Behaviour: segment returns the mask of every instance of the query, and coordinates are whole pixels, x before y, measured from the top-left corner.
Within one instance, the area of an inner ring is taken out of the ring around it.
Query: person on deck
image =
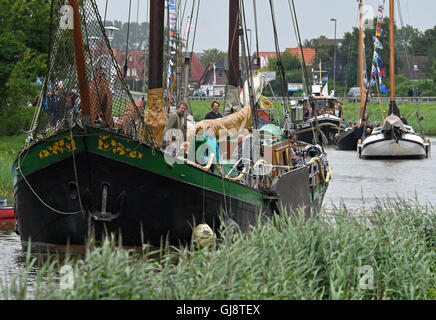
[[[171,114],[168,119],[164,130],[163,139],[164,146],[171,144],[171,142],[176,140],[175,134],[177,129],[183,138],[183,133],[185,122],[184,115],[187,109],[187,105],[184,101],[176,107],[176,111]],[[173,135],[169,137],[167,135]]]
[[[400,118],[403,123],[403,124],[408,125],[408,122],[406,118],[402,115],[401,114]]]
[[[205,119],[213,119],[222,118],[222,116],[219,112],[220,105],[218,101],[213,101],[211,105],[211,111],[209,112],[205,115]]]
[[[215,131],[213,127],[209,126],[206,129],[206,134],[205,139],[207,143],[208,147],[205,152],[204,155],[204,160],[206,164],[207,165],[209,161],[212,154],[214,154],[215,160],[212,162],[220,163],[219,146],[216,137]],[[216,165],[212,164],[209,170],[212,174],[215,170],[215,166]]]

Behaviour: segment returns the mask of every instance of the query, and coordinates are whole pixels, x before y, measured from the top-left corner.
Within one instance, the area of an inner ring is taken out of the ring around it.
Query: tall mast
[[[164,0],[151,0],[150,5],[150,16],[149,49],[149,71],[148,75],[149,83],[149,89],[154,89],[163,88],[163,74],[162,70],[163,62],[163,54],[164,46],[162,41],[164,32],[164,13],[165,11]]]
[[[360,18],[359,29],[359,68],[360,90],[360,103],[361,107],[360,112],[360,124],[365,115],[364,114],[364,107],[365,109],[364,103],[365,105],[364,98],[365,94],[364,89],[364,73],[363,69],[364,63],[364,52],[363,54],[364,47],[363,26],[363,5],[362,0],[360,0],[359,7],[359,14]]]
[[[229,0],[229,31],[228,54],[228,84],[234,87],[238,87],[239,83],[239,26],[238,22],[239,14],[239,0]]]
[[[162,138],[164,131],[166,121],[164,112],[163,99],[163,52],[164,46],[163,42],[164,36],[164,17],[165,9],[164,0],[150,0],[150,7],[149,52],[149,63],[148,82],[149,86],[148,91],[147,107],[145,111],[144,118],[147,129],[147,138],[151,140],[156,146],[160,147],[162,143]]]
[[[72,31],[73,39],[74,50],[76,62],[76,67],[78,80],[78,84],[80,92],[80,96],[82,108],[82,115],[84,115],[84,123],[94,125],[94,110],[91,110],[90,105],[90,93],[89,84],[87,80],[86,73],[86,67],[84,55],[83,41],[82,36],[82,32],[80,20],[80,16],[78,0],[69,0],[69,3],[73,10],[74,17],[73,15],[74,26]]]
[[[388,115],[394,114],[400,118],[400,111],[396,104],[395,97],[395,19],[394,0],[390,0],[390,11],[389,15],[390,27],[389,31],[390,53],[390,69],[389,73],[390,79],[390,101]]]
[[[391,103],[395,103],[395,21],[394,23],[395,17],[395,12],[394,8],[395,4],[394,0],[390,0],[390,20],[389,18],[390,24],[389,34],[390,48],[390,99]]]

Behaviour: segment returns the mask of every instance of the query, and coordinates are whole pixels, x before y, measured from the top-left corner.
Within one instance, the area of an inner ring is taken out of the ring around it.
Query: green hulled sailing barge
[[[190,242],[194,224],[206,223],[216,232],[223,220],[232,219],[244,231],[257,222],[259,213],[272,215],[284,209],[295,209],[303,205],[310,209],[319,209],[330,178],[330,168],[321,147],[302,143],[295,149],[287,132],[271,124],[252,134],[253,140],[258,140],[259,160],[251,157],[240,168],[241,160],[216,160],[211,153],[207,164],[187,157],[184,152],[167,153],[162,147],[162,136],[166,118],[163,105],[163,79],[164,0],[151,0],[150,27],[149,87],[147,106],[143,100],[135,101],[129,93],[108,41],[94,0],[70,0],[66,9],[60,10],[65,2],[52,0],[52,39],[46,77],[31,131],[13,166],[15,202],[19,233],[24,247],[31,240],[32,245],[81,245],[86,243],[91,227],[95,237],[99,238],[108,233],[120,234],[124,245],[159,244],[166,239],[173,244]],[[74,17],[74,26],[71,30],[62,24],[66,12]],[[246,112],[245,126],[251,125],[251,113]],[[228,117],[244,117],[244,109]],[[222,126],[228,125],[228,118],[224,118]],[[293,153],[299,151],[298,161]]]

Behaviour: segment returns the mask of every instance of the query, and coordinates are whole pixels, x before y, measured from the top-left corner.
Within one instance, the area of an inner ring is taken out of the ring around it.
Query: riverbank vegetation
[[[27,267],[9,283],[0,285],[0,297],[10,299],[182,299],[192,300],[227,299],[275,299],[436,299],[436,212],[434,208],[399,199],[388,203],[380,203],[364,216],[344,209],[319,217],[305,219],[303,215],[282,215],[268,221],[264,225],[255,227],[247,234],[235,234],[226,229],[221,237],[202,249],[175,248],[158,251],[134,251],[120,248],[111,241],[105,241],[101,246],[87,249],[85,255],[80,258],[48,262],[38,268],[31,295],[26,281],[27,273],[37,260],[28,258]],[[58,267],[68,265],[70,280],[59,279]],[[60,289],[60,283],[70,285],[69,289]]]
[[[19,135],[21,136],[3,137],[0,136],[0,199],[7,199],[9,204],[13,202],[13,187],[12,166],[19,149],[24,143],[26,135]]]
[[[425,135],[436,136],[436,104],[425,104],[423,103],[419,105],[420,114],[423,118],[422,124],[423,126]],[[419,126],[416,114],[417,107],[415,103],[398,103],[401,113],[405,116],[409,123],[415,130],[416,132],[420,132]],[[191,100],[190,103],[195,121],[203,120],[206,113],[210,111],[211,104],[212,100]],[[344,114],[343,118],[345,122],[357,122],[359,117],[360,102],[352,102],[350,103],[345,103],[344,108]],[[380,111],[380,104],[373,103],[368,105],[369,117],[372,122],[377,121],[383,122],[382,117],[382,112]],[[386,103],[382,103],[381,108],[386,116],[390,106]],[[280,117],[283,113],[281,103],[278,102],[274,104],[278,110]],[[222,114],[224,107],[224,101],[220,101],[220,111]]]

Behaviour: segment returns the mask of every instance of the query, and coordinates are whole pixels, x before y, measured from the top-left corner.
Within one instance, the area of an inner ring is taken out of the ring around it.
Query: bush
[[[23,107],[4,108],[0,109],[0,136],[9,136],[14,135],[20,132],[20,130],[29,130],[33,117],[36,108],[32,108],[21,106]]]

